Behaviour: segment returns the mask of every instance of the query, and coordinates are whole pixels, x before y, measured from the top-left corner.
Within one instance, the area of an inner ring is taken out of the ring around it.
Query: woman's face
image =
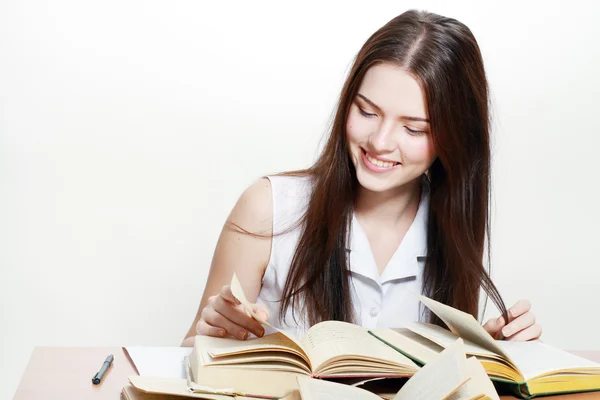
[[[436,156],[430,133],[425,97],[419,84],[409,73],[394,64],[382,63],[372,67],[367,71],[356,95],[352,102],[346,124],[350,156],[355,167],[359,184],[367,190],[381,192],[399,188],[418,178],[431,166]]]

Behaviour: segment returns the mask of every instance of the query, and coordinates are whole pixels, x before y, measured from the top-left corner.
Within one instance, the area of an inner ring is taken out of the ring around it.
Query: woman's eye
[[[427,133],[425,131],[415,130],[405,126],[405,128],[409,134],[417,136],[422,135]]]
[[[376,116],[376,114],[370,113],[367,112],[360,107],[358,107],[359,111],[363,116],[367,117],[371,117]]]

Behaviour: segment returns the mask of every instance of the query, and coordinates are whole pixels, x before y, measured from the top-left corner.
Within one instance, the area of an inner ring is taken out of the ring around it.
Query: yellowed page
[[[499,400],[499,397],[494,386],[480,362],[475,357],[471,357],[466,361],[468,374],[470,379],[467,383],[459,388],[459,390],[449,397],[449,400],[481,399]]]
[[[279,370],[283,369],[297,371],[293,368],[278,368],[280,362],[284,362],[292,366],[301,367],[307,374],[312,372],[310,361],[304,351],[286,336],[278,332],[269,335],[244,341],[233,339],[204,336],[196,336],[193,353],[194,357],[190,358],[194,369],[203,366],[214,366],[228,364],[246,368],[249,363],[263,362],[264,369]]]
[[[277,328],[272,325],[267,321],[263,319],[257,314],[252,310],[252,305],[247,299],[243,291],[243,289],[239,280],[234,271],[230,285],[232,293],[240,302],[243,306],[247,313],[259,322],[272,328],[289,338],[292,341],[302,348],[302,345],[300,340],[292,335],[281,330]]]
[[[306,358],[303,348],[280,332],[276,332],[259,338],[254,338],[242,341],[237,339],[211,337],[198,335],[195,342],[198,343],[204,348],[208,349],[208,352],[217,356],[252,351],[259,351],[271,349],[276,350],[287,350],[292,353],[301,355]]]
[[[301,376],[297,377],[300,394],[302,400],[338,400],[342,399],[347,400],[382,400],[378,396],[363,389],[351,386],[333,382]]]
[[[206,387],[202,393],[190,393],[186,379],[172,378],[162,378],[132,375],[128,377],[129,381],[133,387],[140,391],[157,395],[167,395],[186,396],[194,398],[221,400],[231,400],[233,393],[232,389],[222,388],[210,388]]]
[[[264,396],[278,398],[283,397],[293,390],[297,389],[296,377],[300,373],[285,371],[260,370],[251,368],[240,368],[236,366],[207,366],[202,359],[201,339],[211,340],[211,338],[203,336],[196,338],[195,347],[187,361],[188,386],[198,386],[201,391],[204,387],[228,389],[240,395]]]
[[[511,359],[483,327],[479,323],[472,315],[453,308],[422,295],[418,295],[420,301],[425,305],[445,323],[454,334],[460,337],[495,353]]]
[[[454,393],[469,380],[463,341],[459,338],[451,345],[441,352],[437,358],[424,366],[411,378],[407,382],[400,390],[394,398],[394,400],[423,400],[446,399]]]
[[[384,366],[398,366],[400,370],[406,371],[411,374],[417,371],[419,367],[411,360],[383,343],[368,333],[367,329],[353,324],[339,321],[325,321],[311,327],[305,336],[302,343],[311,361],[316,375],[322,374],[326,376],[326,371],[323,371],[323,366],[330,360],[336,357],[340,357],[346,360],[376,360]],[[354,361],[355,366],[361,366]]]
[[[130,384],[125,384],[122,389],[122,398],[125,400],[182,400],[183,394],[174,395],[157,393],[146,392],[137,389]],[[191,394],[188,392],[185,396],[188,398],[195,398],[207,400],[231,400],[235,398],[233,397],[221,395],[201,394]],[[178,380],[182,378],[174,378]],[[185,380],[183,380],[183,384],[185,384]],[[181,388],[186,390],[186,387]]]
[[[303,360],[297,360],[290,358],[290,354],[286,353],[282,356],[280,353],[269,351],[268,354],[257,354],[253,353],[246,355],[241,355],[233,357],[226,357],[223,359],[213,359],[209,365],[216,368],[221,367],[233,367],[243,369],[257,369],[275,371],[284,371],[300,373],[312,375],[312,371],[308,368]]]
[[[244,395],[250,397],[258,397],[280,398],[284,397],[294,390],[298,389],[296,377],[302,374],[280,371],[279,372],[250,369],[243,369],[232,367],[221,367],[215,368],[207,367],[203,367],[198,373],[193,382],[190,382],[190,387],[194,387],[229,388],[239,395]]]

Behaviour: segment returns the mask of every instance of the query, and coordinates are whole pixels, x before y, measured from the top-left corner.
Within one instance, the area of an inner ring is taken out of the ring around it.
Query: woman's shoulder
[[[264,233],[270,229],[273,213],[273,209],[271,191],[271,185],[268,179],[263,178],[256,181],[245,189],[238,199],[229,216],[228,221],[245,230],[256,233]]]
[[[271,192],[274,199],[281,197],[289,197],[293,198],[298,197],[306,197],[310,195],[312,191],[312,178],[309,173],[300,172],[296,173],[287,173],[275,175],[270,175],[263,178],[269,181],[271,188]]]
[[[301,172],[296,173],[287,173],[265,177],[270,181],[271,193],[272,214],[273,227],[275,231],[284,231],[299,222],[306,211],[312,193],[313,183],[312,177],[309,173]]]
[[[236,216],[245,216],[246,223],[250,222],[247,218],[256,221],[250,225],[255,225],[258,221],[262,221],[261,225],[268,221],[278,220],[283,215],[289,216],[299,213],[308,203],[312,189],[312,180],[310,174],[306,173],[286,173],[282,174],[265,176],[258,179],[245,189],[238,201],[233,211]]]

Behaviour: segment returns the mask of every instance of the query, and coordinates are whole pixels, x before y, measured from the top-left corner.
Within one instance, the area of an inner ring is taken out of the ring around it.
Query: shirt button
[[[379,312],[378,308],[374,307],[370,309],[370,314],[373,318],[374,317],[378,316]]]

